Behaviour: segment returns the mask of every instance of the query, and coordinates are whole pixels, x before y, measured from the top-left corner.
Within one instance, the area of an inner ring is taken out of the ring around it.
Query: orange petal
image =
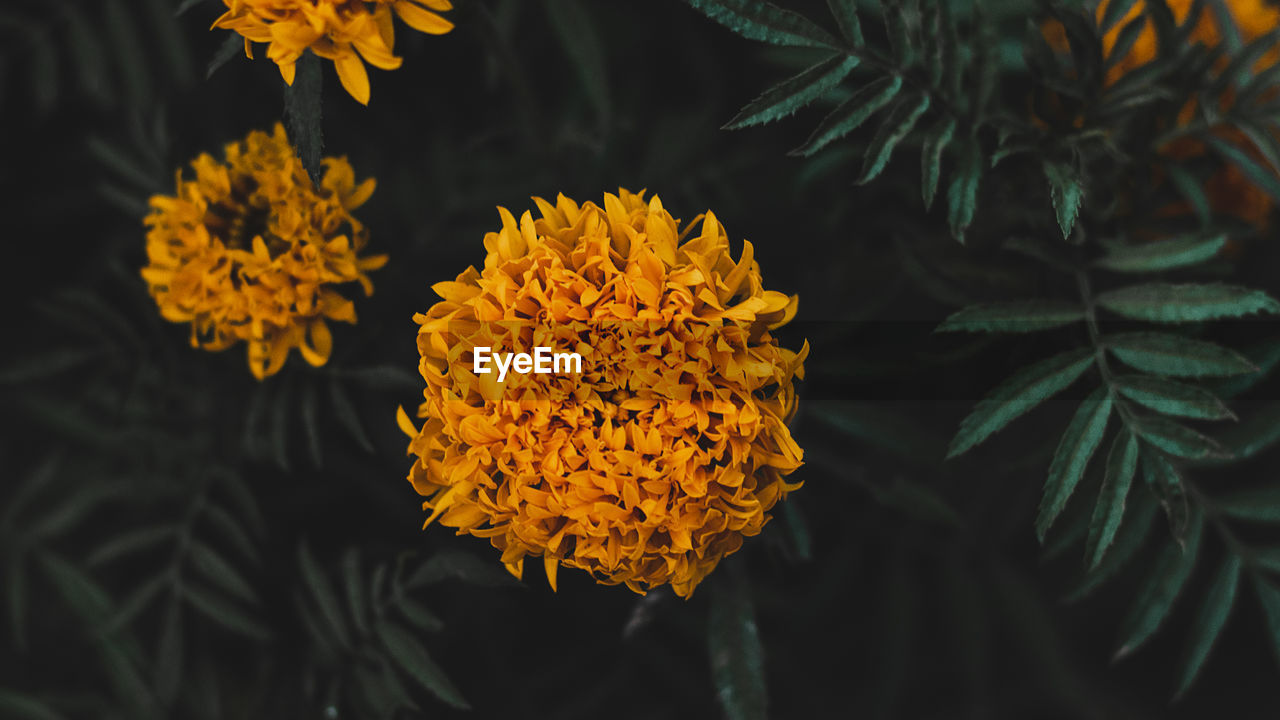
[[[370,98],[370,85],[366,69],[360,58],[354,52],[333,60],[342,85],[352,97],[363,105],[367,105]]]

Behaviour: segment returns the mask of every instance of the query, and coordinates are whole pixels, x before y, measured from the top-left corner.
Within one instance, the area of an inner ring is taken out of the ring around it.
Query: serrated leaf
[[[229,31],[223,41],[210,60],[206,68],[206,80],[212,77],[218,70],[243,51],[244,47],[244,38],[237,32]]]
[[[1113,378],[1113,383],[1119,393],[1128,398],[1162,414],[1197,419],[1215,420],[1236,419],[1234,415],[1216,395],[1205,389],[1156,376],[1140,375],[1121,375]]]
[[[188,547],[193,567],[202,575],[216,586],[241,599],[251,603],[258,603],[258,597],[252,586],[237,569],[220,554],[199,540],[193,540]]]
[[[1099,267],[1118,272],[1154,272],[1179,268],[1201,263],[1216,257],[1228,241],[1226,234],[1208,237],[1185,237],[1142,244],[1116,247],[1096,262]]]
[[[1257,161],[1242,149],[1210,133],[1204,133],[1200,137],[1204,141],[1226,160],[1237,167],[1254,185],[1263,190],[1270,196],[1273,202],[1280,202],[1280,179],[1277,175],[1275,169],[1266,167]]]
[[[1108,456],[1105,476],[1091,520],[1086,547],[1086,556],[1090,569],[1097,567],[1112,544],[1123,519],[1126,501],[1137,467],[1139,452],[1138,440],[1130,433],[1123,431],[1117,433]]]
[[[1152,493],[1157,498],[1165,512],[1171,534],[1180,546],[1185,547],[1188,524],[1191,518],[1191,507],[1179,472],[1171,463],[1165,454],[1145,445],[1142,450],[1142,463],[1144,482]]]
[[[1239,584],[1241,572],[1241,558],[1236,553],[1228,553],[1225,561],[1213,579],[1199,614],[1190,631],[1191,642],[1180,665],[1178,688],[1174,698],[1182,696],[1190,687],[1202,668],[1231,611]]]
[[[1102,342],[1109,352],[1126,364],[1141,371],[1162,375],[1178,377],[1198,377],[1239,375],[1256,371],[1256,366],[1240,354],[1212,343],[1170,334],[1146,332],[1103,335]]]
[[[1024,333],[1060,327],[1084,320],[1084,310],[1078,304],[1051,300],[1027,300],[972,306],[962,309],[948,317],[936,328],[935,332],[983,332]]]
[[[1161,552],[1121,627],[1121,640],[1114,658],[1121,659],[1130,655],[1144,644],[1158,629],[1171,610],[1192,572],[1198,555],[1203,523],[1197,507],[1189,523],[1185,548],[1175,544],[1166,545]]]
[[[1049,185],[1051,197],[1059,227],[1065,239],[1069,239],[1075,224],[1084,195],[1084,190],[1076,170],[1072,167],[1064,163],[1045,161],[1043,165],[1043,171]]]
[[[858,58],[838,53],[771,88],[747,105],[721,129],[737,129],[771,122],[788,116],[825,95],[839,85],[859,63]]]
[[[1239,491],[1214,500],[1214,507],[1222,514],[1238,520],[1271,524],[1280,524],[1280,485]]]
[[[689,5],[721,24],[746,38],[784,46],[836,48],[839,44],[829,34],[803,16],[760,0],[685,0]]]
[[[1195,322],[1242,316],[1260,312],[1275,313],[1280,311],[1280,303],[1261,291],[1236,286],[1217,284],[1188,284],[1148,283],[1100,293],[1095,299],[1098,305],[1124,317],[1152,322],[1171,323]]]
[[[887,76],[875,80],[859,89],[848,99],[835,108],[819,125],[804,144],[789,153],[791,155],[809,156],[857,128],[871,116],[893,100],[902,87],[902,78],[898,76]]]
[[[254,640],[268,643],[272,638],[272,633],[269,628],[237,606],[210,590],[193,583],[184,583],[182,587],[183,596],[192,607],[210,620],[226,629]]]
[[[289,136],[305,169],[316,187],[320,187],[321,169],[321,154],[323,147],[322,116],[322,70],[319,57],[309,50],[304,50],[295,67],[294,83],[285,86],[284,114]]]
[[[498,564],[490,561],[483,561],[470,554],[456,551],[444,550],[432,555],[412,573],[405,583],[405,587],[417,587],[451,579],[456,579],[473,585],[497,587],[518,585],[517,581]]]
[[[971,140],[965,147],[961,154],[961,159],[948,189],[948,218],[953,236],[962,243],[976,212],[979,188],[983,170],[983,162],[982,153],[975,140]]]
[[[1061,439],[1052,459],[1036,523],[1037,536],[1042,544],[1050,527],[1063,510],[1076,488],[1105,432],[1112,407],[1112,398],[1106,387],[1100,387],[1088,396],[1078,409]]]
[[[763,649],[756,624],[754,607],[749,588],[745,582],[734,576],[737,581],[729,588],[712,585],[708,622],[708,640],[712,678],[722,707],[729,720],[765,720],[767,701],[763,663]]]
[[[862,169],[855,184],[865,184],[878,177],[887,165],[896,146],[910,134],[921,117],[930,106],[930,97],[926,94],[921,94],[914,98],[904,98],[900,100],[883,121],[867,148]]]
[[[828,6],[837,23],[843,38],[856,48],[863,46],[865,42],[856,8],[856,0],[827,0]]]
[[[313,556],[307,543],[303,542],[299,547],[299,566],[310,596],[314,601],[333,636],[342,647],[349,648],[351,644],[350,634],[345,623],[338,600],[332,585],[321,567]]]
[[[1094,362],[1093,350],[1083,349],[1058,355],[1020,370],[985,397],[964,420],[948,451],[948,457],[954,457],[966,451],[1069,385],[1081,376]]]
[[[931,208],[935,197],[941,173],[943,155],[956,131],[956,120],[948,114],[938,120],[925,134],[921,151],[922,173],[922,196],[926,210]]]
[[[375,627],[375,631],[390,656],[409,677],[448,705],[463,710],[469,710],[470,706],[453,683],[432,659],[422,645],[416,640],[408,629],[390,622],[379,622]]]
[[[1210,457],[1219,457],[1226,454],[1221,445],[1214,440],[1198,432],[1167,418],[1156,416],[1142,418],[1133,424],[1139,435],[1147,442],[1174,456],[1189,459],[1200,459]]]

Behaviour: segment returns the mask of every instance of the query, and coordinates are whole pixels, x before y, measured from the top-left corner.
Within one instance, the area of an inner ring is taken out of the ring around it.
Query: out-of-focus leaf
[[[1199,614],[1190,631],[1190,644],[1180,665],[1179,674],[1180,678],[1175,697],[1180,697],[1188,690],[1198,675],[1229,616],[1239,585],[1242,564],[1239,556],[1234,553],[1229,553],[1215,576]]]
[[[197,540],[193,540],[188,547],[193,567],[216,586],[236,597],[251,603],[258,603],[258,597],[252,586],[238,570],[219,553],[207,545]]]
[[[1084,320],[1084,309],[1077,304],[1050,300],[1025,300],[973,306],[965,308],[949,316],[936,328],[936,332],[998,332],[1021,333],[1056,328]]]
[[[1104,434],[1112,407],[1112,398],[1105,387],[1100,387],[1088,396],[1076,413],[1062,437],[1051,463],[1043,497],[1036,523],[1037,536],[1042,543],[1049,528],[1066,506]]]
[[[318,404],[317,390],[314,383],[308,382],[303,385],[301,392],[301,413],[309,452],[313,465],[317,468],[323,468],[323,457]]]
[[[1209,236],[1189,236],[1148,243],[1115,247],[1095,262],[1099,267],[1118,272],[1142,273],[1155,272],[1185,267],[1201,263],[1216,257],[1225,245],[1228,238],[1224,235]]]
[[[966,451],[1071,384],[1093,365],[1094,357],[1092,350],[1082,349],[1061,354],[1022,369],[987,395],[963,421],[948,451],[948,457],[954,457]]]
[[[1263,190],[1276,202],[1280,202],[1280,178],[1273,169],[1264,166],[1239,147],[1211,133],[1204,133],[1199,137],[1226,160],[1237,167],[1254,185]]]
[[[1064,602],[1071,603],[1086,597],[1108,580],[1115,576],[1136,556],[1143,545],[1157,515],[1157,504],[1151,500],[1140,502],[1144,496],[1131,495],[1131,499],[1136,506],[1128,520],[1121,525],[1111,548],[1097,566],[1087,571],[1083,578],[1064,596]]]
[[[1260,603],[1262,607],[1271,646],[1278,660],[1280,660],[1280,589],[1263,577],[1254,575],[1254,586]]]
[[[405,595],[401,595],[395,602],[395,606],[407,621],[425,632],[436,632],[444,628],[444,622],[424,605]]]
[[[216,593],[192,583],[185,583],[182,587],[183,596],[193,608],[215,623],[231,631],[252,639],[263,642],[271,641],[273,635],[270,629],[231,602],[221,597]]]
[[[307,543],[303,542],[299,547],[299,565],[303,579],[311,597],[314,601],[333,636],[343,647],[351,647],[351,637],[343,617],[338,599],[333,587],[322,568],[313,556]]]
[[[599,24],[593,20],[587,5],[577,0],[558,0],[545,5],[550,18],[553,31],[557,34],[565,51],[571,58],[585,89],[588,97],[603,125],[608,123],[612,108],[609,83],[606,76],[607,63],[598,32]]]
[[[98,566],[156,545],[175,534],[176,530],[172,525],[161,525],[142,528],[125,532],[98,546],[91,552],[86,561],[90,567]]]
[[[172,703],[177,694],[183,674],[184,645],[182,605],[176,597],[167,604],[160,628],[160,633],[155,661],[155,686],[161,702],[167,705]]]
[[[1098,305],[1125,317],[1153,322],[1175,323],[1196,322],[1231,317],[1240,317],[1259,312],[1280,313],[1280,303],[1261,291],[1226,285],[1149,283],[1101,293],[1095,298]]]
[[[1115,658],[1120,659],[1129,656],[1146,642],[1158,629],[1171,610],[1192,572],[1198,555],[1204,520],[1196,508],[1189,523],[1185,548],[1172,544],[1165,546],[1121,626],[1121,640]]]
[[[6,689],[0,689],[0,715],[13,720],[66,720],[66,717],[41,700]]]
[[[717,691],[721,706],[730,720],[764,720],[767,716],[767,700],[764,671],[764,652],[756,625],[754,605],[747,582],[731,571],[727,576],[735,580],[729,588],[712,585],[708,624],[708,638],[712,677]]]
[[[835,18],[842,37],[853,47],[861,47],[865,42],[857,12],[857,0],[827,0],[830,11]]]
[[[1224,515],[1240,520],[1272,524],[1280,524],[1280,486],[1253,488],[1222,496],[1214,501],[1214,505],[1218,511]]]
[[[1113,355],[1126,364],[1136,369],[1160,375],[1183,377],[1228,376],[1248,373],[1258,370],[1254,364],[1238,353],[1215,344],[1176,335],[1151,332],[1137,332],[1103,336],[1102,343]]]
[[[429,655],[424,647],[416,639],[411,631],[397,624],[387,621],[376,623],[375,632],[393,660],[409,677],[448,705],[463,710],[469,710],[470,706],[453,683]]]
[[[468,553],[445,550],[433,554],[416,569],[405,582],[405,586],[411,588],[451,579],[456,579],[469,584],[494,587],[508,587],[520,584],[496,562],[483,561]]]
[[[966,143],[960,155],[960,161],[956,168],[955,174],[948,189],[948,216],[953,236],[962,243],[977,210],[979,188],[984,166],[981,149],[973,139]]]
[[[218,70],[243,51],[244,47],[244,39],[238,32],[228,31],[223,42],[210,60],[206,68],[206,79],[211,78]]]
[[[364,579],[360,569],[359,554],[355,548],[349,548],[343,552],[341,559],[342,583],[351,617],[358,633],[367,636],[370,631],[368,621],[368,606],[364,594]]]
[[[343,425],[362,449],[371,454],[375,451],[373,444],[364,428],[357,411],[339,380],[335,377],[330,384],[331,396],[333,411],[339,422]]]

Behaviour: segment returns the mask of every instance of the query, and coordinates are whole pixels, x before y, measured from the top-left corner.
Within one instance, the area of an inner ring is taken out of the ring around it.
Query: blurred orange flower
[[[297,61],[307,49],[319,56],[333,61],[343,87],[359,102],[367,105],[370,95],[369,79],[362,60],[384,70],[397,69],[403,60],[393,54],[394,40],[393,13],[409,26],[424,33],[443,34],[453,29],[453,24],[436,13],[453,9],[450,0],[223,0],[228,9],[212,26],[233,30],[244,36],[246,56],[252,57],[252,42],[269,43],[267,54],[279,67],[285,81],[292,86]]]
[[[502,229],[485,235],[486,262],[432,288],[444,299],[416,317],[421,374],[427,383],[417,428],[401,408],[398,418],[416,458],[408,478],[436,522],[491,541],[510,572],[520,577],[525,556],[540,556],[553,589],[559,565],[587,570],[602,584],[624,584],[638,592],[667,583],[686,598],[717,563],[762,529],[774,504],[800,485],[783,479],[801,465],[802,453],[786,427],[797,406],[793,380],[802,377],[807,344],[797,353],[779,346],[771,331],[792,320],[798,299],[764,289],[749,241],[737,262],[730,257],[728,235],[711,212],[681,229],[659,200],[623,190],[604,196],[603,207],[559,196],[555,206],[535,197],[541,218],[525,212],[520,220],[501,207]],[[476,373],[474,348],[531,352],[537,345],[582,355],[582,374],[510,374],[500,383],[495,372]]]
[[[333,339],[325,320],[356,322],[354,304],[339,293],[335,286],[357,281],[369,295],[373,286],[365,272],[384,266],[387,255],[357,257],[367,240],[367,230],[351,215],[375,190],[372,177],[358,184],[346,158],[326,158],[319,189],[314,186],[279,123],[271,135],[258,130],[226,146],[224,163],[204,153],[191,163],[196,176],[189,181],[178,171],[175,196],[152,196],[150,213],[146,218],[148,264],[141,272],[164,318],[191,324],[191,346],[219,351],[246,340],[250,370],[259,380],[278,371],[295,346],[310,365],[324,365],[330,355]]]

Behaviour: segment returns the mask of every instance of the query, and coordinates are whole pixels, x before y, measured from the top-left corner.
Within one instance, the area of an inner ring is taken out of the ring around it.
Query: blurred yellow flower
[[[417,316],[421,374],[428,384],[417,416],[426,420],[418,429],[402,408],[397,416],[416,458],[408,477],[434,522],[492,541],[509,571],[520,577],[525,556],[540,557],[553,590],[559,565],[587,570],[602,584],[624,584],[638,592],[668,583],[686,598],[720,560],[762,529],[774,504],[800,485],[783,479],[802,464],[802,453],[787,428],[797,404],[793,380],[802,377],[808,343],[797,353],[781,347],[770,332],[792,320],[798,299],[764,289],[749,241],[738,261],[731,259],[727,232],[710,211],[681,229],[659,200],[624,191],[604,195],[603,207],[560,196],[554,205],[535,197],[541,218],[525,212],[520,220],[501,207],[502,229],[486,234],[484,270],[469,268],[455,279],[432,287],[444,299]],[[582,355],[582,373],[511,373],[500,383],[496,372],[476,373],[476,347],[499,352],[532,352],[536,346]]]
[[[375,187],[372,177],[358,184],[346,158],[326,158],[319,189],[314,186],[279,123],[271,135],[257,130],[225,147],[225,163],[203,153],[193,161],[194,179],[186,180],[178,170],[175,196],[158,195],[151,198],[146,247],[149,263],[141,272],[165,319],[191,324],[191,346],[222,351],[241,340],[247,341],[249,369],[259,380],[278,371],[295,346],[310,365],[323,365],[330,355],[333,339],[325,320],[356,322],[354,306],[335,286],[358,281],[367,295],[373,290],[366,272],[385,265],[386,255],[357,257],[367,240],[367,231],[350,213],[368,199]]]
[[[244,36],[246,56],[252,57],[252,42],[269,43],[267,54],[279,67],[285,81],[292,86],[297,61],[308,48],[318,56],[333,61],[343,87],[360,103],[367,104],[370,96],[369,79],[362,60],[380,69],[391,70],[399,67],[402,60],[393,54],[394,40],[393,13],[409,26],[424,33],[445,34],[454,26],[436,12],[452,10],[450,0],[223,0],[228,9],[212,27],[234,30]]]

